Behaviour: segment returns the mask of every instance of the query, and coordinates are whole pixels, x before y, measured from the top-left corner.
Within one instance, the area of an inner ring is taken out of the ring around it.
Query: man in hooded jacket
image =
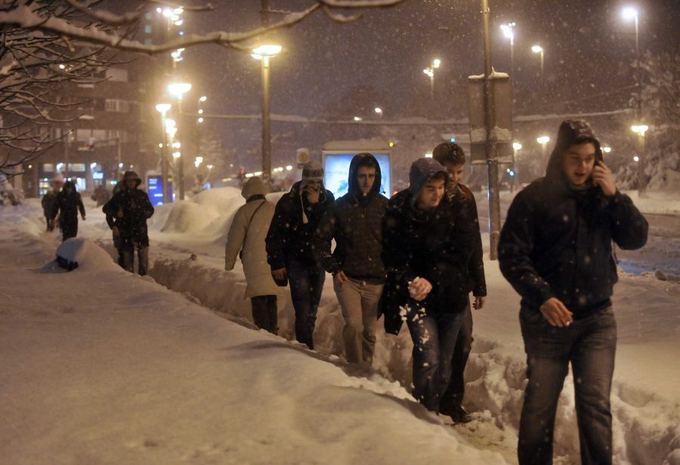
[[[570,363],[573,371],[576,410],[579,430],[581,461],[583,465],[607,465],[612,463],[612,423],[610,399],[616,344],[616,327],[611,298],[617,274],[612,242],[624,249],[636,249],[645,245],[649,225],[629,197],[617,190],[612,172],[604,163],[600,144],[587,122],[579,120],[565,120],[560,126],[555,147],[549,161],[546,176],[532,183],[514,197],[501,233],[499,245],[499,262],[502,273],[521,296],[520,323],[527,356],[527,382],[520,422],[518,451],[519,465],[544,465],[552,463],[553,433],[557,403]]]
[[[62,189],[57,195],[54,206],[51,213],[52,222],[59,215],[59,224],[62,231],[62,242],[70,238],[77,236],[78,228],[78,213],[79,211],[83,222],[86,218],[85,211],[81,196],[77,191],[73,182],[69,180],[64,183]]]
[[[348,193],[338,199],[324,214],[317,230],[315,250],[319,261],[326,271],[333,274],[334,287],[345,322],[343,336],[347,361],[355,363],[371,364],[374,351],[378,304],[385,280],[385,271],[381,256],[382,250],[382,222],[389,199],[380,194],[381,178],[380,165],[371,153],[361,153],[354,156],[350,164],[348,180]],[[336,247],[331,254],[331,239],[336,240]]]
[[[313,249],[313,237],[322,216],[334,200],[333,194],[324,188],[323,181],[324,171],[319,162],[313,161],[303,165],[302,180],[294,184],[289,193],[282,196],[276,206],[274,216],[266,238],[266,248],[272,275],[277,283],[284,286],[289,280],[292,300],[295,311],[295,331],[297,341],[306,344],[310,349],[314,349],[313,334],[325,276],[323,268],[317,263]]]
[[[260,177],[251,177],[244,185],[241,193],[247,202],[237,210],[228,233],[228,237],[225,247],[225,270],[233,270],[237,256],[240,256],[246,280],[246,297],[251,299],[252,316],[255,323],[258,327],[277,334],[277,287],[272,278],[265,249],[265,240],[274,212],[275,206],[264,197],[268,190]]]
[[[119,263],[124,269],[130,272],[134,272],[134,252],[137,248],[138,262],[138,273],[143,276],[148,272],[148,253],[149,241],[146,221],[153,215],[154,209],[146,193],[138,188],[141,183],[141,178],[133,171],[126,171],[120,183],[121,188],[103,207],[107,223],[112,230],[114,241],[117,245],[120,254]]]
[[[403,318],[407,323],[413,343],[413,374],[414,396],[429,410],[438,412],[442,396],[450,380],[452,356],[468,302],[468,284],[467,267],[470,251],[470,235],[458,232],[454,210],[445,194],[448,177],[446,169],[433,158],[421,158],[412,163],[409,174],[409,188],[398,193],[390,199],[383,224],[383,249],[382,256],[388,275],[380,306],[381,313],[385,314],[385,328],[388,333],[398,334]]]

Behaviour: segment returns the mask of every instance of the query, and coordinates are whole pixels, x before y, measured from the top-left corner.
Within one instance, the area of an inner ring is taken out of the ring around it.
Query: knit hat
[[[138,174],[134,171],[126,171],[123,176],[122,183],[126,184],[128,180],[135,180],[136,182],[136,188],[140,185],[142,181]]]
[[[437,161],[432,158],[420,158],[413,162],[410,168],[409,177],[409,189],[415,198],[416,197],[428,180],[437,175],[440,174],[444,180],[448,180],[448,175],[446,169]]]
[[[242,188],[241,194],[246,200],[255,195],[265,195],[268,191],[267,187],[260,177],[252,177],[246,181]]]
[[[318,181],[323,182],[324,176],[324,169],[318,161],[312,160],[303,165],[302,174],[302,181]]]
[[[574,145],[585,143],[592,143],[596,150],[596,159],[602,162],[603,158],[600,143],[591,126],[584,120],[564,120],[560,125],[555,146],[551,154],[546,173],[546,176],[551,178],[560,177],[562,172],[562,159],[568,148]]]

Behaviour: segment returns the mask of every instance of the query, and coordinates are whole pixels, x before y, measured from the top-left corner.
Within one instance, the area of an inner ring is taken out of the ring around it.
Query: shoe
[[[462,406],[458,405],[451,408],[446,414],[451,417],[454,423],[459,423],[463,424],[472,421],[472,417]]]

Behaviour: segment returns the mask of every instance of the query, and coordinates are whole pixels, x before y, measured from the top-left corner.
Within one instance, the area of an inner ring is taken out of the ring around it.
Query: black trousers
[[[276,295],[267,295],[265,296],[256,296],[251,298],[251,303],[253,319],[257,327],[277,335],[278,328],[277,313],[277,299]]]
[[[458,335],[451,363],[451,375],[448,387],[443,396],[441,401],[440,410],[445,411],[461,406],[465,391],[465,384],[464,375],[465,369],[471,350],[473,339],[472,335],[473,327],[472,315],[469,303],[465,310],[465,314],[463,322]]]

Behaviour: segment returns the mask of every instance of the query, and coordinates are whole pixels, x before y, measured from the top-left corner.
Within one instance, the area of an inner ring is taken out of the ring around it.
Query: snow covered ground
[[[151,225],[151,277],[140,278],[121,271],[101,249],[112,252],[110,234],[101,214],[89,204],[87,221],[80,224],[84,258],[80,268],[70,273],[57,272],[50,263],[59,242],[57,235],[44,233],[39,205],[32,201],[20,207],[0,209],[0,359],[0,453],[7,464],[148,464],[203,463],[228,464],[343,463],[476,464],[514,463],[516,433],[524,381],[524,356],[517,318],[518,298],[502,277],[495,262],[486,262],[489,297],[485,309],[475,312],[475,341],[467,375],[469,382],[466,403],[476,414],[472,424],[453,427],[419,407],[404,388],[410,384],[410,341],[406,329],[397,337],[380,334],[372,372],[342,362],[341,317],[329,278],[326,283],[315,334],[317,353],[286,340],[292,338],[292,306],[284,289],[279,304],[281,338],[252,329],[241,266],[230,272],[223,271],[223,245],[234,211],[243,202],[237,190],[226,188],[204,192],[194,199],[158,209]],[[622,274],[614,300],[620,330],[613,396],[616,464],[680,464],[680,365],[674,359],[680,355],[680,283],[656,279],[653,273]],[[556,441],[557,463],[579,463],[572,386],[568,378],[559,408]]]

